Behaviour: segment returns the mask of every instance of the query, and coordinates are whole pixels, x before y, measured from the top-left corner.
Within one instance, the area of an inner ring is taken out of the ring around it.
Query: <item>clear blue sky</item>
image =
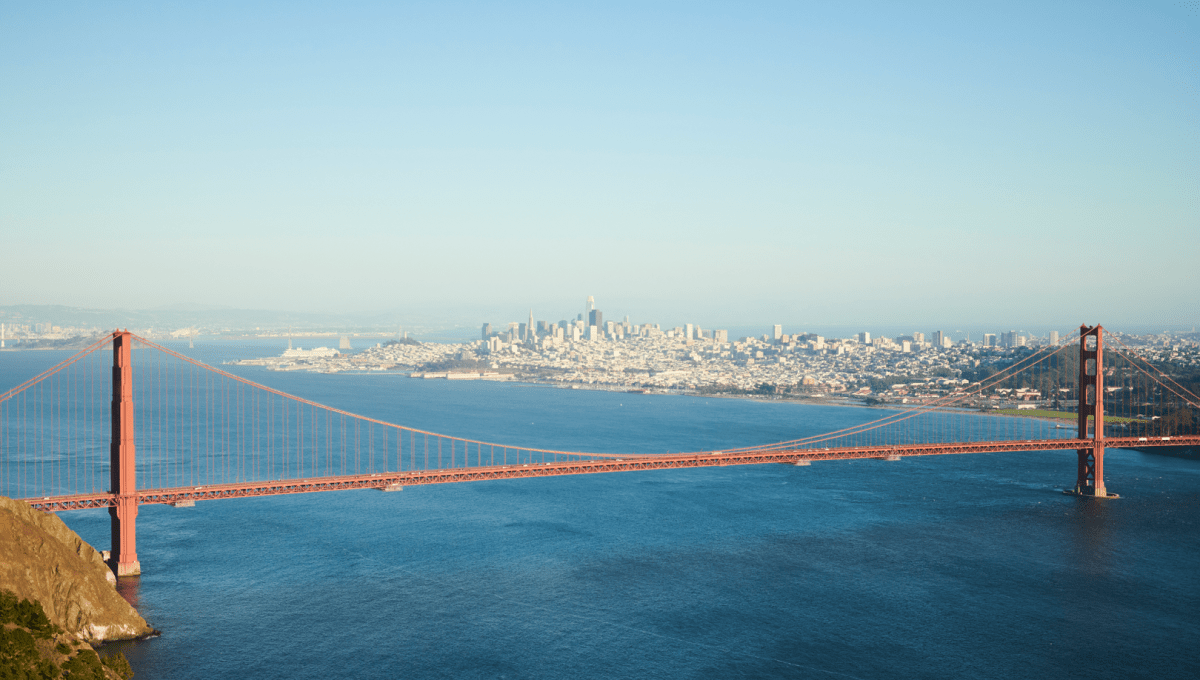
[[[528,307],[553,320],[578,311],[589,293],[605,311],[666,323],[831,325],[992,323],[1002,327],[1198,323],[1200,292],[1200,136],[1200,2],[1147,1],[1088,2],[487,3],[3,3],[0,14],[0,302],[143,308],[181,303],[295,310],[430,310],[500,322],[521,318]]]

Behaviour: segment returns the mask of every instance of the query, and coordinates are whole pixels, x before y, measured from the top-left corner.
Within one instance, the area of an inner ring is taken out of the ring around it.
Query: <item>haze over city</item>
[[[732,326],[974,328],[1061,328],[1083,321],[1161,329],[1196,324],[1198,221],[1197,12],[1193,4],[1165,2],[960,5],[951,3],[593,4],[273,4],[6,6],[0,22],[0,77],[8,106],[0,107],[0,219],[4,243],[0,304],[50,304],[99,309],[220,308],[426,316],[467,323],[517,321],[530,306],[555,319],[576,310],[584,293],[636,321]]]

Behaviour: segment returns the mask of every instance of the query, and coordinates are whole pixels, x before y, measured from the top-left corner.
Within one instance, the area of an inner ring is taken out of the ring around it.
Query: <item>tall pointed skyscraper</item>
[[[534,324],[534,318],[532,313],[532,309],[530,307],[529,313],[529,317],[527,326],[526,339],[531,341],[536,339],[536,332]]]

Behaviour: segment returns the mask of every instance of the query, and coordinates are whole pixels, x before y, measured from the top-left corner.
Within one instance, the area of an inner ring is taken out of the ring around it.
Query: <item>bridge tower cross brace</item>
[[[138,511],[138,499],[136,491],[136,459],[133,397],[132,336],[128,331],[116,331],[113,335],[113,368],[112,379],[113,395],[111,404],[112,434],[110,453],[111,492],[115,497],[115,505],[109,508],[111,527],[111,549],[110,565],[117,576],[135,576],[141,573],[136,551],[136,518]]]
[[[1078,439],[1092,439],[1092,447],[1078,449],[1077,481],[1074,491],[1076,495],[1108,497],[1103,478],[1104,437],[1103,329],[1100,325],[1090,327],[1083,325],[1080,329],[1078,416]]]

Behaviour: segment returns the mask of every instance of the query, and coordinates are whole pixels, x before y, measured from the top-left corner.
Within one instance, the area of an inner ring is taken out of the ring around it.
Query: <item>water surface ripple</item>
[[[139,517],[139,608],[164,636],[123,646],[140,680],[203,678],[827,678],[1200,677],[1200,462],[1111,449],[1106,467],[1109,487],[1124,498],[1104,503],[1063,496],[1057,490],[1074,482],[1074,452],[1037,452],[819,463],[803,468],[775,465],[608,474],[407,488],[399,493],[356,491],[201,503],[190,509],[143,505]],[[877,410],[564,390],[531,386],[415,380],[390,376],[279,374],[246,368],[241,373],[279,388],[359,413],[449,434],[536,446],[612,451],[658,451],[722,448],[794,438],[875,418]],[[85,510],[61,515],[94,546],[108,547],[107,512]],[[12,385],[37,362],[53,363],[52,353],[0,354],[0,379]],[[218,346],[191,351],[210,361],[264,350]]]

